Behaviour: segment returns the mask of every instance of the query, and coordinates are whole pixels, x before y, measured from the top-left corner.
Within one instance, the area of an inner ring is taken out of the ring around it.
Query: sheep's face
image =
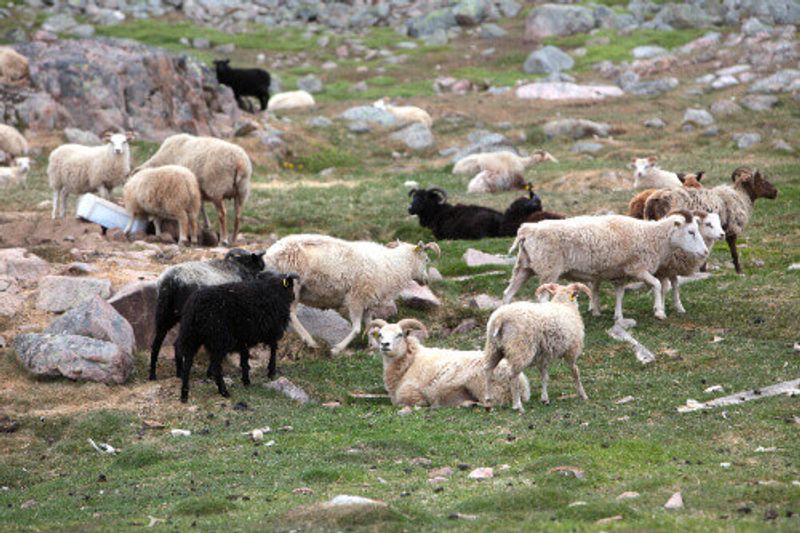
[[[105,142],[108,143],[109,147],[113,154],[118,155],[122,155],[129,152],[129,145],[128,147],[129,136],[125,134],[114,133],[105,137]]]
[[[656,158],[652,156],[648,158],[633,158],[631,162],[630,166],[634,171],[634,177],[639,178],[644,177],[651,169],[655,167]]]
[[[30,169],[31,160],[27,157],[20,157],[15,159],[14,165],[23,172],[28,172]]]
[[[230,61],[229,59],[225,59],[223,60],[217,60],[213,61],[214,66],[217,73],[223,72],[224,71],[230,68],[229,65]]]
[[[446,194],[439,189],[414,189],[408,193],[411,197],[411,202],[408,209],[408,213],[412,215],[418,215],[433,208],[434,209],[439,205],[446,204]]]
[[[720,216],[716,213],[712,213],[708,214],[704,213],[701,215],[696,215],[695,219],[699,227],[702,238],[707,242],[711,242],[723,239],[726,236],[721,224]]]
[[[250,251],[238,248],[231,249],[226,255],[224,259],[238,263],[251,272],[259,272],[264,270],[266,265],[263,258],[266,252],[250,252]]]
[[[372,332],[377,341],[380,350],[383,356],[392,359],[404,356],[406,352],[406,335],[398,324],[387,324],[379,329],[374,328]]]
[[[673,247],[678,248],[692,255],[702,258],[708,256],[708,249],[702,238],[696,219],[687,213],[682,212],[669,218],[674,224],[673,230],[670,235],[670,242]]]

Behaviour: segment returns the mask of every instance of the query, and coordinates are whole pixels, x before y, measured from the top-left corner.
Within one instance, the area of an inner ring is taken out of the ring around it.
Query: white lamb
[[[486,384],[493,378],[496,367],[505,359],[511,369],[509,376],[513,398],[512,409],[524,411],[516,379],[526,367],[535,364],[539,368],[542,384],[541,403],[549,404],[548,390],[549,374],[548,367],[551,361],[561,357],[569,364],[578,395],[583,400],[588,399],[581,382],[577,362],[583,348],[584,327],[577,303],[577,291],[592,295],[585,285],[578,283],[562,286],[552,283],[540,286],[535,293],[537,298],[545,292],[552,294],[552,301],[538,303],[518,302],[502,306],[493,312],[487,325],[484,366]],[[494,397],[486,395],[485,406],[491,406]]]
[[[427,335],[426,327],[416,319],[404,319],[395,324],[390,324],[383,320],[376,319],[369,324],[368,329],[377,339],[383,359],[383,380],[393,405],[434,407],[471,405],[480,402],[485,396],[491,396],[503,404],[511,401],[510,366],[504,362],[500,364],[497,374],[491,382],[491,394],[487,395],[482,351],[462,351],[427,347],[409,333],[416,329]],[[530,399],[530,386],[524,374],[519,373],[514,380],[525,402]]]
[[[532,224],[522,224],[510,251],[520,247],[510,283],[504,293],[504,302],[508,303],[531,275],[538,274],[541,283],[553,283],[563,275],[576,280],[597,282],[601,280],[612,280],[619,291],[624,291],[624,281],[630,278],[638,278],[653,287],[655,316],[659,319],[665,318],[660,282],[654,275],[657,270],[678,248],[692,255],[704,258],[708,256],[708,250],[700,235],[697,223],[689,212],[678,211],[657,222],[644,221],[621,215],[587,216],[575,217],[563,220],[547,220]],[[615,320],[623,321],[621,304],[615,310]],[[594,297],[592,303],[593,310],[599,310],[599,301]]]
[[[110,192],[114,187],[123,183],[131,171],[129,141],[134,138],[134,134],[130,132],[125,134],[107,133],[103,138],[105,145],[92,147],[74,144],[61,145],[50,153],[47,171],[50,186],[53,191],[53,204],[52,219],[65,217],[68,194],[80,194],[97,191],[103,199],[110,199]]]
[[[657,156],[651,156],[647,158],[633,158],[629,167],[634,170],[634,187],[637,189],[654,189],[680,187],[682,183],[677,174],[669,171],[662,170],[656,166]]]
[[[17,52],[13,48],[7,47],[0,47],[0,82],[5,83],[16,83],[21,81],[28,77],[29,73],[29,63],[27,58]]]
[[[366,324],[372,320],[372,310],[395,298],[413,280],[424,284],[428,276],[427,267],[428,263],[427,250],[432,250],[440,256],[440,249],[436,243],[414,245],[397,241],[386,246],[368,241],[347,241],[327,236],[314,234],[299,234],[282,238],[267,250],[264,259],[267,268],[280,272],[299,274],[301,289],[299,301],[294,301],[291,313],[291,323],[294,330],[310,346],[316,348],[317,344],[297,319],[296,306],[300,303],[319,308],[332,308],[347,307],[352,326],[351,333],[331,350],[335,354],[341,352],[361,330],[362,318]]]
[[[4,152],[7,158],[11,158],[27,156],[29,152],[29,146],[24,136],[18,130],[11,126],[0,123],[0,151]]]
[[[389,103],[387,96],[374,102],[372,106],[387,111],[402,123],[419,122],[429,128],[433,125],[433,120],[429,113],[420,107],[412,106],[395,106]]]
[[[557,159],[544,150],[537,150],[531,156],[525,157],[518,156],[513,152],[505,150],[495,152],[481,153],[469,155],[461,159],[454,165],[452,173],[457,174],[474,176],[484,170],[496,173],[515,174],[522,175],[527,167],[532,164],[547,161],[558,163]]]
[[[300,108],[315,106],[315,100],[311,94],[302,90],[291,91],[279,93],[274,95],[268,100],[267,111],[275,111]]]
[[[30,169],[30,158],[24,157],[19,157],[14,160],[14,165],[10,167],[0,167],[0,187],[11,187],[21,185],[25,186],[27,182],[27,176]]]

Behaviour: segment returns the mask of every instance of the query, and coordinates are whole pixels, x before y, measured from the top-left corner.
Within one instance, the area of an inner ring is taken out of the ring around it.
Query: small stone
[[[615,522],[624,520],[622,515],[616,515],[614,516],[608,517],[600,519],[595,522],[596,525],[606,525]]]
[[[633,491],[627,491],[617,496],[616,500],[634,499],[640,497],[640,493]]]
[[[638,46],[632,50],[632,54],[635,59],[648,59],[657,57],[665,55],[669,53],[668,50],[658,46]]]
[[[682,122],[684,124],[692,124],[698,126],[709,126],[714,123],[714,118],[709,112],[703,109],[693,109],[689,108],[684,114]]]
[[[771,145],[772,149],[778,151],[790,153],[794,153],[794,148],[790,145],[783,139],[776,139]]]
[[[290,399],[298,402],[302,404],[309,403],[311,400],[308,394],[303,389],[291,382],[288,378],[281,376],[276,380],[264,384],[264,388],[275,390],[283,394]]]
[[[406,416],[412,413],[413,409],[409,406],[405,406],[396,413],[400,416]]]
[[[731,100],[725,99],[727,100],[719,100],[715,102],[711,105],[711,113],[716,116],[728,116],[736,114],[742,111],[742,108],[738,104]]]
[[[463,334],[473,330],[479,327],[478,321],[474,318],[467,318],[461,322],[452,330],[452,334]]]
[[[192,40],[192,44],[193,48],[198,49],[209,49],[211,45],[210,40],[206,38],[201,37],[197,37]]]
[[[557,473],[564,476],[569,476],[574,477],[577,479],[584,479],[585,475],[584,471],[579,468],[572,466],[561,466],[552,468],[547,471],[548,474],[553,473]]]
[[[589,142],[584,141],[575,143],[570,149],[571,153],[586,154],[595,154],[602,150],[605,147],[601,143]]]
[[[489,479],[494,477],[493,469],[489,467],[483,468],[477,468],[470,472],[468,476],[469,479],[481,480],[484,479]]]
[[[664,505],[664,509],[679,509],[684,507],[684,503],[682,497],[681,492],[675,492]]]
[[[517,259],[512,257],[508,258],[486,253],[472,248],[468,248],[462,257],[467,266],[472,267],[487,265],[513,265]]]
[[[401,292],[397,298],[410,307],[417,309],[428,309],[438,307],[442,304],[440,301],[430,289],[426,286],[422,286],[412,280]]]
[[[614,402],[617,404],[625,404],[634,401],[634,397],[629,395],[622,398]]]
[[[191,430],[179,429],[176,428],[171,430],[171,435],[176,437],[180,437],[191,436]]]
[[[720,385],[716,385],[708,387],[703,391],[706,393],[719,393],[724,392],[724,388]]]
[[[752,147],[761,142],[761,134],[753,132],[747,133],[738,133],[733,135],[733,138],[738,148],[743,150],[748,149]]]
[[[433,478],[437,477],[448,478],[453,474],[453,468],[446,466],[441,468],[440,468],[429,471],[428,474],[429,478]]]
[[[778,97],[773,95],[750,94],[752,95],[747,95],[741,99],[741,104],[746,108],[753,111],[768,111],[778,103]]]
[[[648,128],[661,129],[665,127],[666,123],[661,118],[657,117],[653,117],[645,121],[644,126]]]
[[[480,294],[470,299],[469,306],[475,308],[483,310],[491,310],[496,309],[502,305],[502,301],[496,298],[490,296],[486,294]]]

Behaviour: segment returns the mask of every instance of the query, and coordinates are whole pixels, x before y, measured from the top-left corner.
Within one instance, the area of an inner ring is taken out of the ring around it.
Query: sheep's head
[[[260,280],[268,280],[274,282],[279,288],[292,296],[292,300],[298,299],[300,286],[299,282],[299,276],[293,272],[288,274],[266,270],[258,273],[256,278]]]
[[[408,194],[411,198],[411,202],[408,209],[408,213],[412,215],[418,215],[424,212],[436,209],[438,205],[443,205],[447,203],[447,192],[440,188],[433,188],[429,189],[411,189]]]
[[[760,172],[758,169],[753,169],[746,167],[739,167],[732,173],[732,178],[736,186],[742,188],[749,196],[752,201],[761,198],[773,199],[777,197],[778,192],[775,186],[770,183]]]
[[[541,296],[546,292],[552,296],[552,301],[558,303],[572,303],[577,307],[577,293],[582,292],[591,298],[591,290],[585,285],[581,283],[574,283],[564,286],[554,283],[549,283],[541,286],[536,290],[535,295],[537,299],[541,299]]]
[[[130,131],[123,134],[119,133],[106,132],[103,136],[103,142],[108,144],[112,153],[116,155],[122,155],[130,152],[128,143],[136,137],[133,132]]]
[[[424,339],[427,335],[427,330],[421,322],[415,319],[404,319],[395,324],[390,324],[383,320],[377,319],[371,322],[367,328],[368,332],[376,339],[379,348],[383,356],[389,359],[394,359],[404,357],[407,352],[407,339],[412,331],[420,331]]]
[[[683,210],[676,210],[670,212],[666,217],[673,225],[669,238],[671,246],[682,250],[692,255],[703,258],[708,256],[708,249],[700,233],[697,221],[693,215],[687,211]]]
[[[220,60],[214,60],[213,63],[215,69],[218,74],[229,69],[230,67],[230,59],[224,59]]]
[[[704,211],[695,211],[694,216],[697,222],[702,238],[707,242],[711,242],[723,239],[725,237],[725,233],[722,227],[720,218],[717,213],[708,213]]]
[[[427,252],[430,250],[436,253],[437,257],[441,257],[441,250],[437,243],[433,242],[425,243],[423,241],[419,241],[417,245],[415,245],[413,250],[415,258],[413,265],[412,279],[417,282],[422,284],[426,284],[428,280],[428,267],[430,260]]]
[[[24,173],[27,173],[30,169],[31,159],[27,157],[19,157],[14,159],[14,166],[19,169]]]
[[[373,104],[374,107],[380,109],[386,109],[388,101],[388,97],[384,97],[375,101]]]
[[[705,171],[701,171],[693,174],[691,173],[686,174],[684,173],[678,173],[677,175],[684,187],[689,188],[696,188],[698,189],[703,188],[700,182],[705,175]]]
[[[548,152],[544,150],[537,150],[533,152],[531,157],[532,161],[538,163],[546,161],[550,161],[556,163],[560,162]]]
[[[654,168],[657,160],[657,156],[651,156],[647,158],[632,158],[631,162],[629,167],[634,170],[634,177],[639,178],[644,177],[650,169]]]
[[[243,267],[249,272],[256,273],[263,271],[265,268],[265,263],[263,258],[265,254],[265,251],[255,252],[251,252],[247,250],[239,248],[233,248],[227,252],[224,259],[227,261],[231,261],[237,263]]]

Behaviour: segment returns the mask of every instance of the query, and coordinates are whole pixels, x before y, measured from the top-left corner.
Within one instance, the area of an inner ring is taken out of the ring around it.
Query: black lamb
[[[253,279],[266,267],[263,258],[264,252],[250,252],[243,249],[233,248],[223,258],[204,262],[200,261],[187,262],[170,267],[161,274],[157,281],[157,300],[155,316],[155,334],[151,349],[151,357],[149,379],[155,381],[158,356],[165,337],[171,328],[180,321],[182,308],[193,292],[202,287]],[[177,376],[182,376],[181,361],[176,351],[175,363]]]
[[[244,96],[252,96],[258,98],[260,105],[260,110],[264,111],[267,107],[270,96],[271,75],[263,69],[242,69],[229,67],[230,59],[214,61],[218,82],[228,86],[233,90],[238,106],[244,110],[252,111],[252,106],[247,109],[242,98]]]
[[[246,386],[250,384],[249,369],[249,348],[261,343],[269,345],[271,351],[268,374],[270,378],[275,377],[278,342],[282,337],[289,323],[291,305],[295,298],[295,281],[299,277],[294,274],[283,274],[265,271],[252,280],[201,288],[191,295],[182,312],[180,331],[176,345],[176,353],[183,362],[181,401],[185,403],[188,399],[190,373],[194,356],[202,345],[209,354],[212,373],[220,393],[224,398],[229,396],[222,377],[222,360],[228,353],[239,352],[241,357],[242,383]]]

